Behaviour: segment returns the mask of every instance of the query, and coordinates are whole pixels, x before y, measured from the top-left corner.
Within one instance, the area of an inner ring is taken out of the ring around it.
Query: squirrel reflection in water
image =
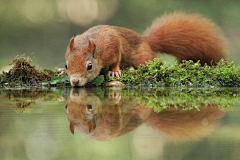
[[[170,105],[169,108],[157,113],[140,102],[140,99],[134,99],[134,97],[129,97],[124,100],[118,90],[107,98],[101,98],[94,93],[84,88],[72,88],[70,95],[67,101],[66,109],[66,113],[70,126],[70,130],[73,135],[75,130],[93,139],[105,141],[124,135],[132,131],[144,123],[145,123],[152,128],[163,134],[169,138],[178,140],[195,139],[203,136],[209,133],[216,123],[216,119],[219,119],[225,112],[219,109],[217,104],[212,104],[208,106],[201,104],[200,111],[196,109],[188,110],[182,110],[180,105],[178,110],[174,107]]]

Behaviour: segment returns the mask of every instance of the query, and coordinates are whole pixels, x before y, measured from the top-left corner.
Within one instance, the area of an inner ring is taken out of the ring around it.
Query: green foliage
[[[43,80],[41,83],[43,86],[48,85],[54,86],[58,85],[56,86],[66,85],[70,85],[68,75],[67,77],[67,73],[65,73],[61,76],[56,76],[52,77],[50,81]]]
[[[64,85],[66,86],[70,86],[69,78],[68,77],[67,73],[65,73],[61,76],[56,76],[52,77],[50,81],[43,80],[41,83],[43,86],[49,85],[54,86],[60,86]],[[105,76],[101,75],[97,77],[92,81],[87,84],[86,87],[96,86],[100,86],[103,82],[104,81],[104,77]]]
[[[206,65],[202,66],[199,62],[195,63],[192,61],[184,61],[180,64],[175,63],[174,65],[170,65],[162,62],[161,60],[156,58],[154,62],[150,61],[144,66],[139,66],[138,70],[132,70],[126,69],[122,71],[122,77],[114,79],[110,78],[108,80],[118,80],[130,86],[136,85],[153,86],[161,86],[159,87],[168,86],[192,86],[199,87],[220,86],[240,86],[240,69],[235,69],[234,62],[229,62],[222,60],[215,65],[211,66]]]
[[[105,76],[101,75],[97,77],[92,81],[87,84],[87,86],[100,86],[104,81],[104,77]]]
[[[49,81],[45,80],[44,80],[40,83],[43,85],[48,85],[49,83]]]

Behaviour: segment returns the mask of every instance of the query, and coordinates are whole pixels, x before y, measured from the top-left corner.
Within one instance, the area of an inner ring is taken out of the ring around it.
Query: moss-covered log
[[[218,63],[216,65],[210,66],[207,65],[201,66],[200,62],[195,63],[191,61],[184,61],[180,64],[175,63],[174,66],[163,62],[159,59],[155,59],[154,62],[150,61],[144,66],[140,66],[137,70],[131,68],[123,69],[121,78],[114,79],[107,76],[107,70],[102,71],[100,76],[99,76],[94,80],[86,85],[86,87],[93,86],[98,86],[103,84],[109,81],[116,80],[120,81],[126,84],[126,87],[138,86],[151,87],[175,87],[184,86],[197,87],[228,86],[233,87],[240,86],[240,69],[236,69],[233,62],[229,62],[222,60]],[[55,71],[45,69],[40,71],[30,64],[32,60],[28,57],[20,56],[15,59],[13,63],[14,67],[7,72],[3,72],[0,76],[0,87],[9,86],[13,87],[17,85],[46,85],[50,85],[54,86],[61,85],[70,86],[69,80],[66,73],[59,77],[58,78],[56,68]]]

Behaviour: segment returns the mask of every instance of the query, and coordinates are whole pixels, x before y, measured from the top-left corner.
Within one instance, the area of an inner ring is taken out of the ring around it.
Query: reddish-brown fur
[[[172,55],[176,57],[180,62],[183,60],[192,60],[197,63],[198,59],[203,66],[206,62],[209,65],[213,64],[226,56],[226,51],[224,47],[224,39],[222,35],[219,27],[209,20],[198,15],[186,15],[182,13],[174,13],[169,15],[164,15],[160,18],[155,20],[150,28],[147,29],[143,35],[150,45],[153,51],[159,51],[163,53],[167,53]]]
[[[96,26],[91,28],[82,34],[72,38],[67,49],[66,56],[69,77],[72,85],[75,86],[82,86],[96,77],[102,68],[109,67],[110,73],[114,76],[121,76],[120,69],[120,65],[123,67],[128,67],[132,66],[136,69],[140,64],[144,65],[148,61],[156,58],[156,52],[168,53],[176,57],[180,62],[183,60],[192,60],[195,62],[199,60],[202,65],[206,64],[211,65],[225,57],[224,39],[221,35],[220,29],[213,23],[209,20],[198,15],[186,15],[182,13],[172,13],[174,14],[165,15],[155,21],[149,29],[147,29],[143,36],[129,29],[119,27],[104,25]],[[92,65],[92,69],[88,70],[87,67],[90,62]]]

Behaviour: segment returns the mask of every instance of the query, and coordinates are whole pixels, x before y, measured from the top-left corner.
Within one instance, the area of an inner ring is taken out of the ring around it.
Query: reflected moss
[[[173,107],[177,109],[186,110],[196,109],[199,110],[199,107],[206,106],[210,107],[213,106],[217,107],[221,109],[228,108],[232,108],[235,102],[240,100],[239,96],[240,92],[238,88],[201,88],[165,87],[151,88],[147,87],[137,88],[117,88],[111,87],[105,88],[96,87],[87,89],[92,92],[91,93],[96,96],[102,101],[110,101],[111,97],[120,96],[122,102],[134,101],[137,103],[153,109],[156,113],[169,108]],[[4,97],[14,102],[15,106],[22,106],[27,103],[31,101],[30,105],[34,104],[36,100],[41,99],[41,101],[47,102],[52,100],[61,101],[65,101],[68,97],[70,93],[70,88],[61,88],[57,89],[41,89],[33,90],[29,89],[9,90],[0,90]]]
[[[29,106],[35,102],[28,102],[16,100],[14,104],[11,104],[15,109],[17,113],[26,114],[32,113],[32,108],[33,107]]]
[[[145,105],[147,107],[152,108],[155,112],[159,112],[166,109],[173,107],[177,109],[186,110],[190,110],[195,109],[199,110],[199,108],[204,106],[207,107],[216,107],[216,106],[220,109],[233,108],[235,102],[240,100],[239,95],[240,91],[236,88],[188,88],[164,87],[159,88],[154,88],[148,89],[150,88],[132,89],[124,89],[120,91],[110,90],[108,91],[110,95],[115,92],[120,92],[122,100],[128,100],[132,101],[133,100]]]
[[[31,105],[37,104],[36,103],[36,101],[40,99],[43,101],[49,101],[55,99],[57,99],[59,94],[50,93],[52,92],[49,90],[36,90],[30,89],[16,90],[12,90],[8,89],[10,90],[1,90],[1,94],[3,94],[3,98],[7,98],[14,103],[9,104],[15,109],[17,113],[26,114],[32,113],[32,109],[33,109]]]
[[[159,112],[163,110],[171,107],[175,107],[176,109],[180,107],[183,110],[188,110],[195,109],[199,110],[200,107],[205,106],[212,107],[216,107],[216,106],[221,109],[227,108],[231,108],[233,107],[235,102],[239,100],[238,91],[234,91],[226,89],[227,90],[219,89],[180,89],[182,90],[174,89],[166,89],[168,90],[163,89],[165,90],[156,91],[156,93],[151,96],[147,95],[143,96],[142,101],[142,103],[145,103],[147,107],[153,108],[155,112]]]

